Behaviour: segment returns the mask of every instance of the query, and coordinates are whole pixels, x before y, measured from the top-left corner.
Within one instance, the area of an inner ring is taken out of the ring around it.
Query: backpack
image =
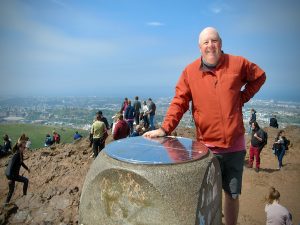
[[[262,139],[263,139],[261,144],[260,149],[262,149],[266,146],[264,145],[267,145],[268,137],[268,133],[262,129],[261,128],[263,135]]]

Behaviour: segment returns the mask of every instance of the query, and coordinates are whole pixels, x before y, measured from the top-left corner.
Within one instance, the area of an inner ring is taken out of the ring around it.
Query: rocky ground
[[[10,205],[0,208],[0,224],[31,224],[35,225],[46,224],[78,224],[78,209],[81,192],[85,177],[90,166],[93,161],[91,157],[91,150],[87,138],[72,144],[61,144],[51,148],[44,148],[31,152],[26,152],[25,157],[25,164],[30,168],[31,172],[29,173],[22,168],[20,173],[29,178],[30,182],[27,196],[22,196],[22,185],[16,182],[16,188]],[[300,196],[300,127],[289,127],[285,129],[286,135],[291,141],[291,145],[284,159],[284,168],[280,171],[277,170],[277,161],[271,150],[272,143],[278,130],[270,128],[265,128],[268,132],[269,136],[268,144],[262,152],[261,172],[257,173],[252,169],[245,168],[243,182],[243,192],[240,199],[240,212],[238,221],[240,225],[256,225],[265,224],[264,202],[264,198],[267,193],[270,186],[275,186],[281,193],[281,203],[287,207],[292,213],[294,224],[300,224],[300,212],[299,208]],[[7,180],[4,173],[9,157],[0,158],[0,173],[2,174],[0,180],[0,202],[4,203],[8,189]],[[194,138],[194,130],[185,128],[181,128],[176,131],[178,136]],[[249,138],[247,135],[247,151],[249,148]],[[113,140],[109,136],[107,144]],[[248,154],[246,155],[245,165],[248,160]]]

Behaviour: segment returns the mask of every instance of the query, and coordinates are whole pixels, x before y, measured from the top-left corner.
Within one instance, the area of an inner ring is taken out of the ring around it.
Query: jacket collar
[[[225,55],[223,51],[222,50],[222,54],[217,65],[214,69],[215,70],[216,70],[221,66],[224,64],[225,59]],[[201,55],[200,60],[200,65],[199,70],[204,71],[202,72],[211,71],[210,69],[203,64],[203,58]]]

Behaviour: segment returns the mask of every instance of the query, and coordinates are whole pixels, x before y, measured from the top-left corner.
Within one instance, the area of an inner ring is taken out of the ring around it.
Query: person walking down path
[[[224,214],[225,224],[236,225],[237,221],[239,209],[239,197],[241,190],[244,160],[246,152],[245,139],[245,130],[243,122],[242,107],[260,90],[266,79],[265,73],[259,66],[243,57],[227,54],[222,51],[222,40],[217,30],[212,27],[207,27],[200,32],[199,37],[199,45],[201,56],[186,66],[181,75],[175,89],[175,95],[164,118],[164,121],[159,129],[146,132],[144,136],[150,138],[158,137],[168,135],[176,128],[185,112],[189,109],[191,102],[192,108],[192,112],[195,124],[197,141],[200,141],[210,148],[219,161],[221,167],[222,185],[225,194],[224,201]]]
[[[252,124],[252,128],[251,141],[249,153],[249,162],[248,167],[251,168],[253,167],[254,158],[255,156],[256,162],[256,172],[259,172],[260,166],[260,155],[264,138],[264,133],[262,129],[259,126],[257,122],[253,122]]]
[[[266,216],[266,225],[292,225],[292,216],[288,209],[283,206],[279,203],[280,194],[278,190],[277,190],[273,187],[271,187],[269,191],[268,195],[266,198],[266,204],[265,208]]]
[[[23,160],[24,156],[23,154],[25,150],[26,146],[26,142],[23,141],[18,143],[15,146],[15,152],[13,156],[9,162],[7,167],[5,171],[5,174],[8,180],[9,191],[6,200],[6,204],[10,202],[12,196],[15,188],[15,182],[19,182],[23,183],[23,195],[26,195],[29,181],[26,177],[22,176],[19,175],[21,166],[27,170],[30,174],[30,169],[24,164]]]
[[[277,156],[278,160],[278,169],[280,170],[282,168],[283,164],[283,158],[287,149],[288,149],[289,141],[285,136],[285,134],[284,130],[280,130],[278,133],[276,138],[275,139],[274,145],[275,151],[275,155]]]

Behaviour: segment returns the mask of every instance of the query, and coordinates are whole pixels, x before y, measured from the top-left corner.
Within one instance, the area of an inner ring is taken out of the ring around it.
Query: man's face
[[[222,53],[221,49],[222,45],[221,41],[218,35],[215,31],[211,30],[208,30],[204,31],[201,37],[200,43],[199,45],[202,56],[206,62],[212,65],[216,65],[218,62],[220,58]]]

